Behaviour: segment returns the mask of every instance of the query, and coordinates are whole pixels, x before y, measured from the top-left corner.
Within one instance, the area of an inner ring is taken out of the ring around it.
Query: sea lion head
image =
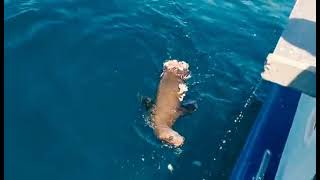
[[[190,78],[189,64],[184,61],[172,60],[167,60],[163,65],[163,73],[167,72],[168,71],[172,72],[177,76],[183,80],[186,80]]]
[[[184,137],[182,136],[178,133],[172,129],[168,127],[158,127],[156,132],[159,139],[170,145],[172,145],[177,148],[178,147],[180,147],[184,142]]]

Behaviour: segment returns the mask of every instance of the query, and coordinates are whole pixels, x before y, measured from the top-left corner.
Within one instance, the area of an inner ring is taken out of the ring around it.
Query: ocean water
[[[171,180],[184,179],[197,180],[209,179],[222,180],[227,179],[240,152],[246,137],[264,100],[268,97],[268,84],[259,79],[267,53],[272,52],[288,20],[294,1],[290,0],[227,0],[223,1],[213,0],[82,0],[4,0],[4,7],[4,128],[4,171],[6,180],[58,180],[83,179],[98,180],[104,179]],[[196,112],[177,121],[174,128],[186,138],[184,146],[179,149],[169,149],[157,141],[148,125],[146,113],[138,100],[139,95],[144,95],[154,97],[161,72],[163,62],[168,59],[179,59],[189,63],[193,77],[188,81],[189,91],[184,99],[197,101],[199,107]]]

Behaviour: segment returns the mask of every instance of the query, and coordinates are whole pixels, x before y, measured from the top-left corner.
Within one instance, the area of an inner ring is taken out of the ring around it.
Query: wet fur
[[[169,71],[164,72],[160,81],[157,93],[156,102],[153,108],[151,117],[153,125],[155,135],[161,140],[167,141],[169,140],[165,138],[171,138],[165,136],[168,134],[174,134],[180,136],[177,132],[172,129],[172,127],[177,119],[182,115],[181,107],[181,103],[179,99],[179,84],[184,83],[184,80],[182,79],[173,72]]]
[[[171,128],[172,126],[175,122],[177,118],[181,115],[181,111],[179,110],[181,102],[179,100],[179,94],[178,96],[179,89],[178,85],[183,82],[183,80],[175,76],[174,73],[170,72],[165,72],[167,73],[164,73],[161,80],[160,81],[157,94],[155,106],[152,112],[154,114],[152,114],[154,126],[167,126]]]

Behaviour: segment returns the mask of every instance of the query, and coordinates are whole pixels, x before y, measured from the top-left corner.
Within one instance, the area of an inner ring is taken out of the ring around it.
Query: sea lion
[[[150,112],[151,121],[152,127],[157,138],[166,143],[175,147],[183,145],[184,141],[184,137],[174,130],[172,128],[176,120],[181,116],[187,113],[191,113],[197,109],[195,102],[193,102],[186,104],[181,103],[183,100],[188,89],[187,84],[186,86],[185,81],[191,77],[190,75],[189,66],[186,62],[182,61],[173,60],[169,60],[163,64],[163,70],[157,92],[156,100],[154,103],[151,98],[143,97],[142,100],[144,104]]]

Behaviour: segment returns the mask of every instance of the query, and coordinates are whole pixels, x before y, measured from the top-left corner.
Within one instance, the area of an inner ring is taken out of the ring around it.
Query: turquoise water
[[[141,180],[158,179],[227,179],[239,154],[249,130],[265,98],[268,98],[267,90],[268,84],[260,81],[260,76],[266,55],[273,50],[282,31],[287,22],[287,18],[294,2],[287,0],[249,1],[183,0],[136,0],[90,1],[86,0],[50,1],[5,0],[4,15],[4,56],[5,140],[5,180],[31,179],[35,180],[66,179],[137,179]],[[187,138],[185,144],[181,149],[173,150],[162,146],[154,137],[151,130],[146,124],[145,114],[138,100],[139,95],[154,96],[164,60],[172,58],[188,61],[192,74],[186,99],[197,100],[199,108],[196,112],[177,121],[175,129]],[[168,171],[168,164],[172,164],[173,172]]]

